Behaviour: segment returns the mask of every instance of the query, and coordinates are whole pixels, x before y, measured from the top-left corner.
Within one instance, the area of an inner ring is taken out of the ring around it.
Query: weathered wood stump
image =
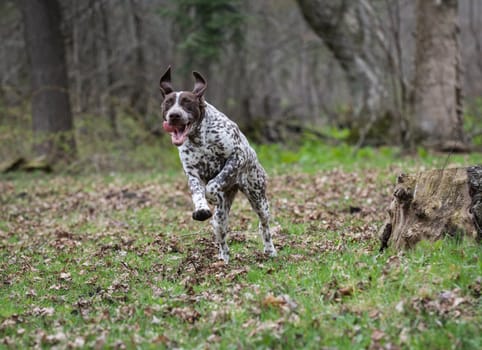
[[[398,176],[393,198],[388,211],[389,217],[382,228],[380,252],[392,244],[397,250],[410,248],[422,240],[434,241],[447,236],[461,237],[465,235],[476,237],[478,241],[482,242],[482,165],[465,168],[458,168],[440,169],[423,172],[413,175],[402,174]]]

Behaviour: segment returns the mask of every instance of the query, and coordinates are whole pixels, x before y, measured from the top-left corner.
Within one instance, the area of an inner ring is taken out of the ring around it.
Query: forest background
[[[432,2],[398,1],[269,1],[206,0],[154,1],[54,1],[42,9],[28,1],[16,2],[3,0],[0,4],[0,35],[2,39],[0,71],[0,158],[8,164],[20,157],[32,158],[40,156],[55,164],[59,158],[75,158],[78,168],[121,169],[133,164],[143,166],[131,152],[151,145],[150,152],[161,148],[166,139],[160,129],[158,78],[168,65],[173,65],[175,88],[188,90],[193,86],[191,70],[198,70],[209,80],[207,99],[237,122],[252,141],[258,144],[278,143],[292,149],[309,137],[327,144],[352,143],[355,147],[389,145],[412,151],[419,146],[448,151],[466,151],[480,143],[482,103],[482,4],[475,0]],[[434,93],[425,87],[437,86]]]

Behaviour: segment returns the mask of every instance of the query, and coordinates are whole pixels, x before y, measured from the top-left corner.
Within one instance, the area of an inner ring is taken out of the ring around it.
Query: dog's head
[[[193,72],[195,83],[192,91],[174,91],[171,84],[171,70],[170,66],[160,79],[160,89],[163,100],[161,106],[161,110],[163,118],[163,128],[171,134],[172,142],[175,146],[180,146],[187,140],[190,135],[194,134],[203,117],[205,103],[203,97],[204,92],[207,86],[205,79],[197,72]]]

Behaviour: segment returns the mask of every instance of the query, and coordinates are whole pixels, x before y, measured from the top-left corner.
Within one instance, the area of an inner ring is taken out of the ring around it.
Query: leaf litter
[[[230,219],[232,230],[229,240],[233,255],[229,266],[216,259],[218,253],[208,224],[200,224],[191,220],[191,201],[184,179],[166,181],[120,182],[91,181],[88,185],[73,178],[57,177],[28,189],[20,189],[15,182],[2,183],[3,210],[0,214],[0,247],[4,252],[0,264],[3,287],[11,288],[24,279],[24,273],[32,274],[45,289],[39,296],[39,289],[30,287],[23,294],[38,305],[0,319],[0,331],[16,328],[21,333],[0,336],[0,341],[7,345],[16,337],[23,337],[31,317],[58,318],[57,305],[40,305],[45,292],[65,295],[74,290],[76,299],[57,303],[70,303],[70,312],[91,324],[84,335],[53,327],[46,331],[40,330],[31,336],[35,344],[55,345],[63,344],[67,347],[102,347],[107,345],[122,347],[122,343],[111,340],[106,325],[136,317],[139,312],[148,318],[153,327],[169,329],[166,319],[173,318],[191,327],[205,322],[216,325],[228,321],[233,315],[233,310],[245,309],[251,316],[243,324],[248,336],[258,336],[270,332],[275,337],[282,337],[286,325],[297,325],[304,311],[296,300],[296,294],[262,289],[244,281],[253,270],[260,270],[267,274],[275,274],[288,265],[309,263],[328,253],[343,253],[349,245],[358,244],[360,254],[376,254],[378,225],[384,218],[392,186],[388,179],[380,184],[377,180],[380,171],[348,172],[336,169],[318,174],[295,174],[274,176],[270,179],[269,196],[273,217],[272,234],[280,255],[274,262],[261,252],[261,244],[257,232],[257,221],[247,201],[240,196],[235,203]],[[470,284],[471,295],[462,295],[458,289],[443,291],[436,295],[400,300],[394,309],[400,314],[412,311],[450,318],[471,317],[480,291],[480,279]],[[343,305],[368,286],[370,282],[349,283],[333,279],[321,287],[320,293],[325,302]],[[132,341],[177,346],[178,342],[165,332],[159,332]],[[137,299],[141,292],[135,284],[144,284],[151,298],[168,301],[156,307],[144,305]],[[390,276],[400,265],[400,256],[388,257],[381,277]],[[382,344],[389,335],[384,331],[375,327],[370,336],[373,348]],[[369,317],[377,322],[384,316],[378,309],[370,310]],[[36,267],[39,255],[44,257],[43,264],[50,265],[44,273]],[[277,317],[263,321],[260,316],[272,308]],[[219,333],[214,332],[207,341],[212,344],[221,341]],[[163,286],[167,283],[182,287],[181,291]],[[93,325],[99,322],[105,323],[102,331]],[[141,260],[159,257],[146,265]],[[212,305],[210,310],[203,310],[202,303]],[[11,301],[22,297],[11,292]],[[114,276],[99,276],[113,270]]]

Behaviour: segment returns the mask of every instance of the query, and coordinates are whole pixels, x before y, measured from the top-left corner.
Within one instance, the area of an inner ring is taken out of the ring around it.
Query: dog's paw
[[[193,212],[192,217],[195,220],[200,221],[204,221],[208,219],[212,216],[212,212],[208,209],[200,209]]]
[[[225,264],[228,264],[229,263],[230,255],[229,257],[229,252],[221,252],[221,250],[218,256],[218,259],[224,261]]]
[[[270,256],[271,257],[275,257],[277,256],[277,252],[273,245],[271,244],[272,245],[265,246],[264,249],[264,254],[266,254]]]

